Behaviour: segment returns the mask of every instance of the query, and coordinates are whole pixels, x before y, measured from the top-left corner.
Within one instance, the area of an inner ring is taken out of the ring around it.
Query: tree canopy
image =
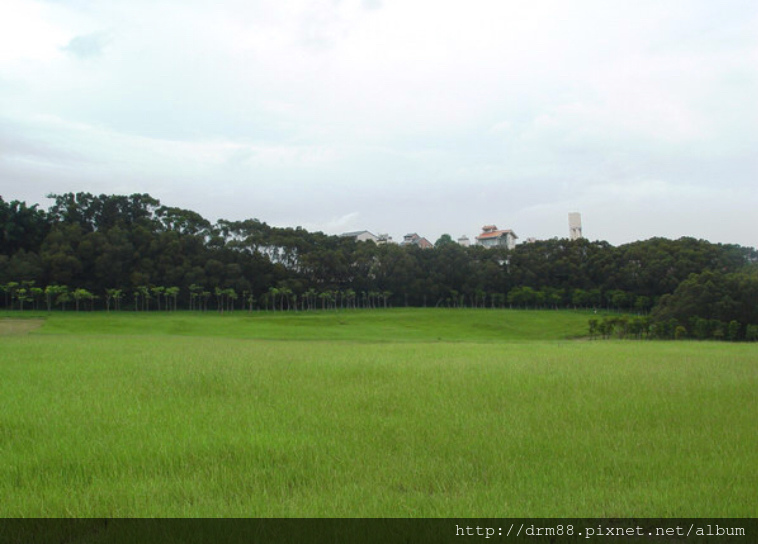
[[[569,308],[604,308],[645,314],[652,309],[654,319],[685,321],[693,316],[758,324],[755,312],[755,268],[758,257],[755,249],[688,238],[673,240],[656,238],[615,247],[604,241],[553,239],[521,244],[512,249],[461,246],[444,234],[431,249],[391,244],[377,244],[295,228],[275,228],[258,219],[209,221],[194,211],[163,205],[149,194],[95,195],[80,192],[49,196],[54,202],[46,212],[24,202],[0,200],[0,281],[4,294],[1,302],[8,308],[153,309],[299,309],[402,306]]]

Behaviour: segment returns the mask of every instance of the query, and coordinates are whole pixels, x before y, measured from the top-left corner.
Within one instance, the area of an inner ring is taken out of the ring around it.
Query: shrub
[[[739,341],[741,334],[741,330],[742,328],[740,322],[733,320],[729,322],[727,330],[727,339],[731,341]]]
[[[588,321],[589,331],[590,337],[594,339],[598,331],[599,323],[598,319],[594,318],[592,318]]]

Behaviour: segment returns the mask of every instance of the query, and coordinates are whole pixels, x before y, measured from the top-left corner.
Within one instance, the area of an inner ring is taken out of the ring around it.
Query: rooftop
[[[476,237],[479,240],[483,239],[496,238],[510,234],[514,238],[518,238],[513,231],[509,229],[503,230],[486,231]]]

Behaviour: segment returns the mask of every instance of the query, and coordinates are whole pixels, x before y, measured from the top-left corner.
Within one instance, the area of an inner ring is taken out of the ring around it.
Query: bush
[[[590,337],[594,339],[599,329],[599,323],[598,319],[594,318],[592,318],[588,321],[589,331]]]
[[[742,328],[740,322],[733,320],[729,322],[727,330],[727,339],[731,341],[738,341],[741,336]]]

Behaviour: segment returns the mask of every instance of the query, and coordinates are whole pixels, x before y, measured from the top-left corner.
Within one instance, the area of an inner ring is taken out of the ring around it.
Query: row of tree
[[[758,342],[758,324],[743,324],[734,319],[728,322],[694,316],[683,322],[673,318],[662,320],[647,316],[616,315],[599,318],[591,318],[588,323],[589,327],[589,334],[591,339],[601,338],[606,339],[612,338],[653,339],[679,340],[684,339],[741,341]]]
[[[387,308],[390,292],[368,292],[356,293],[352,288],[345,291],[331,290],[318,292],[312,288],[299,295],[288,288],[271,287],[257,300],[249,290],[238,293],[232,288],[208,290],[194,284],[189,287],[189,310],[205,311],[212,310],[225,311],[262,309],[276,311],[298,311],[370,308]],[[36,286],[33,280],[0,285],[0,292],[4,294],[4,308],[9,309],[27,309],[38,310],[44,308],[49,312],[57,309],[65,311],[72,301],[76,303],[75,310],[94,310],[96,301],[102,301],[106,311],[123,309],[123,301],[132,299],[128,309],[136,311],[175,311],[179,308],[178,301],[181,291],[180,287],[138,286],[131,294],[116,288],[107,288],[102,297],[82,288],[71,289],[67,286],[54,284],[41,288]]]
[[[393,293],[389,291],[369,291],[357,292],[352,289],[318,291],[312,287],[299,294],[287,287],[271,287],[259,297],[247,290],[239,293],[233,288],[216,288],[212,290],[193,284],[188,287],[189,295],[187,309],[205,311],[212,309],[221,311],[248,310],[295,311],[388,308]],[[65,310],[71,301],[77,301],[76,308],[94,310],[96,303],[108,311],[126,308],[136,311],[178,310],[182,288],[176,287],[139,285],[131,291],[117,288],[106,288],[101,296],[82,288],[71,289],[64,285],[52,284],[42,288],[35,285],[35,280],[0,284],[0,291],[4,296],[5,309]],[[437,301],[436,307],[459,308],[495,308],[554,309],[563,308],[586,309],[604,307],[611,309],[632,309],[641,315],[650,309],[649,297],[631,295],[619,290],[603,293],[598,289],[587,291],[579,289],[569,290],[546,287],[536,289],[526,286],[513,288],[509,293],[488,293],[477,289],[470,298],[452,289],[450,296]],[[78,305],[79,300],[89,304]]]
[[[564,308],[602,308],[651,315],[657,322],[674,318],[685,324],[691,315],[728,322],[734,319],[745,325],[758,322],[739,300],[755,300],[746,269],[755,268],[758,257],[755,249],[686,238],[675,240],[656,238],[615,247],[603,241],[553,239],[518,245],[514,250],[459,246],[448,235],[440,238],[433,249],[423,250],[415,246],[381,245],[295,228],[276,228],[256,219],[210,222],[194,211],[165,206],[149,195],[100,195],[70,193],[49,196],[54,201],[47,211],[19,201],[5,202],[0,196],[0,282],[4,287],[3,306],[18,309],[45,303],[49,309],[66,307],[143,310],[190,309],[268,309],[276,311],[398,306]],[[702,291],[709,294],[695,310],[681,302]]]

